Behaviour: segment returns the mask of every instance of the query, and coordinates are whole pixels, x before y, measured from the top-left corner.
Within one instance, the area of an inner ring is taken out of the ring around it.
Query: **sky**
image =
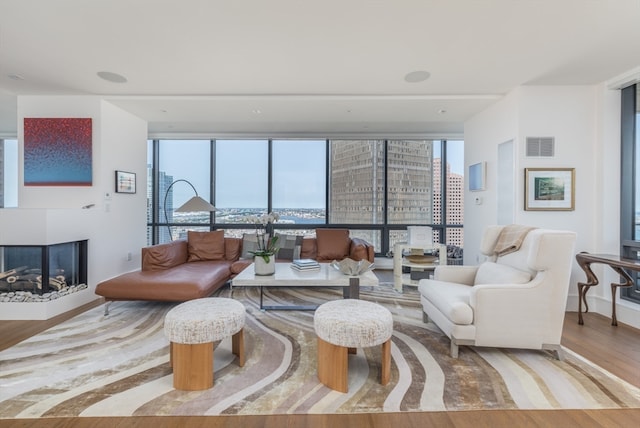
[[[273,151],[273,204],[275,208],[320,208],[325,206],[325,181],[326,173],[325,140],[274,140]],[[219,208],[250,207],[267,207],[267,145],[264,140],[216,140],[216,186],[215,205]],[[160,169],[173,176],[174,180],[187,179],[195,186],[200,196],[209,199],[207,182],[210,168],[209,140],[162,140],[161,149]],[[452,172],[464,175],[464,145],[462,141],[453,141],[448,143],[448,155]],[[174,193],[174,206],[178,206],[194,195],[192,190],[186,183],[178,183],[172,188]],[[439,145],[435,144],[434,157],[440,157]],[[243,158],[241,163],[237,162],[238,157]]]

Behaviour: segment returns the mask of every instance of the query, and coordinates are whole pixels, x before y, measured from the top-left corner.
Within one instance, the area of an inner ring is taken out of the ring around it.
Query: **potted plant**
[[[275,259],[279,248],[277,245],[278,237],[273,234],[273,223],[279,220],[279,215],[272,212],[261,216],[252,216],[248,217],[248,221],[254,224],[256,229],[257,251],[249,251],[254,257],[254,266],[256,275],[271,275],[275,273]]]

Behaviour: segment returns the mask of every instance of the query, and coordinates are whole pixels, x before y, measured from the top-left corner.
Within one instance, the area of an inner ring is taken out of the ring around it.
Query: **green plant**
[[[279,215],[273,212],[259,216],[253,216],[247,217],[247,221],[254,224],[256,229],[257,244],[258,248],[256,251],[248,251],[255,256],[262,257],[265,262],[269,262],[270,256],[274,256],[278,252],[279,248],[277,245],[278,237],[273,234],[272,223],[279,221]]]

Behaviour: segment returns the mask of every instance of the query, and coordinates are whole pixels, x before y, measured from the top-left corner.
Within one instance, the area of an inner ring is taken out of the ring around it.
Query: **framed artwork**
[[[481,191],[485,190],[486,170],[486,162],[480,162],[469,166],[469,191]]]
[[[134,173],[122,171],[115,171],[115,189],[116,193],[127,193],[132,194],[136,193],[136,174]]]
[[[534,211],[571,211],[575,209],[575,168],[525,168],[525,210]]]
[[[92,118],[24,118],[24,186],[92,186]]]

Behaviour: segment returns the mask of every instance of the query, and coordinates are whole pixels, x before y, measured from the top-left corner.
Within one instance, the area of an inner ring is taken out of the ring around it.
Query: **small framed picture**
[[[136,174],[131,172],[119,171],[115,170],[115,189],[116,193],[127,193],[132,194],[136,193]]]
[[[470,191],[481,191],[486,190],[485,184],[486,176],[486,162],[478,162],[480,163],[473,164],[469,166],[469,178],[468,182]]]
[[[571,211],[575,209],[575,168],[525,168],[525,210],[534,211]]]

